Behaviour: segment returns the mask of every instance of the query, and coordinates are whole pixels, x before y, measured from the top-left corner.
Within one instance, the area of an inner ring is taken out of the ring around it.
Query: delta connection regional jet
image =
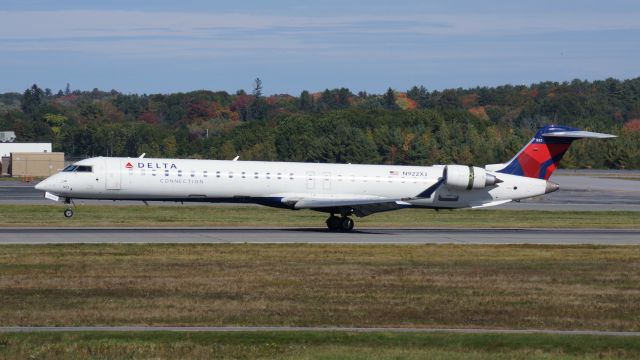
[[[550,125],[540,129],[532,140],[507,163],[487,165],[483,168],[463,165],[401,166],[249,161],[169,159],[96,157],[79,161],[36,185],[36,189],[45,191],[45,198],[57,201],[62,197],[67,205],[64,216],[73,217],[72,199],[130,200],[149,201],[254,203],[274,207],[297,210],[309,209],[330,214],[325,224],[332,231],[351,231],[355,225],[350,215],[362,217],[378,212],[409,208],[444,209],[489,207],[549,193],[559,189],[558,185],[548,180],[572,142],[582,138],[610,138],[614,135],[582,131],[571,127]]]

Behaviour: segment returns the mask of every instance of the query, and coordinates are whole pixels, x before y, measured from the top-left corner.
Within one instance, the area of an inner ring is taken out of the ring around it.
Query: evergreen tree
[[[267,112],[267,104],[262,95],[262,82],[260,78],[255,78],[255,85],[252,93],[254,97],[249,107],[249,110],[247,116],[247,120],[261,120],[265,119]]]
[[[300,95],[299,102],[299,106],[298,108],[303,111],[311,111],[313,108],[313,98],[307,90],[303,90]]]
[[[256,98],[260,98],[262,95],[262,82],[260,78],[256,78],[255,80],[255,84],[253,92],[253,94]]]
[[[388,88],[386,92],[383,97],[383,105],[386,109],[395,110],[393,109],[398,109],[398,107],[396,103],[396,98],[394,90],[392,88]]]
[[[34,115],[41,107],[44,103],[45,94],[43,90],[39,88],[36,84],[33,84],[31,88],[26,90],[23,94],[21,107],[23,112],[28,115]]]

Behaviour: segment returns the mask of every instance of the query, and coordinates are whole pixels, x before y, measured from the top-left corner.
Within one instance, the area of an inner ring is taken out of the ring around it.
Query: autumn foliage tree
[[[55,149],[73,157],[98,156],[137,156],[144,152],[151,156],[213,158],[229,159],[239,155],[243,159],[431,165],[454,163],[481,165],[506,161],[526,143],[541,125],[559,123],[589,130],[617,134],[619,138],[597,142],[577,142],[562,163],[567,167],[600,167],[640,169],[640,79],[558,82],[545,82],[529,85],[447,89],[430,91],[424,86],[414,86],[405,92],[389,89],[380,95],[362,91],[355,95],[347,88],[326,89],[318,92],[302,91],[297,97],[286,94],[264,95],[263,83],[258,77],[250,94],[241,89],[234,94],[218,91],[201,90],[184,93],[142,95],[120,93],[116,91],[44,91],[34,84],[21,94],[13,93],[0,94],[0,130],[14,130],[21,141],[52,141]]]

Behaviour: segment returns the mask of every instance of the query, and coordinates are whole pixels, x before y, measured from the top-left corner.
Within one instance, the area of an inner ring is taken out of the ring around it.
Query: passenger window
[[[289,175],[290,180],[294,180],[294,175],[295,174],[291,173]]]
[[[206,179],[208,172],[206,171],[207,170],[203,171],[203,177],[205,177]]]
[[[168,178],[169,174],[169,170],[165,170],[165,176],[167,176]]]
[[[254,178],[257,179],[259,178],[259,173],[257,172],[254,173]]]
[[[266,174],[266,179],[270,179],[270,174],[268,171]]]
[[[281,173],[277,173],[277,179],[281,179]]]
[[[342,175],[338,175],[338,181],[342,181]]]
[[[182,170],[178,170],[178,176],[181,177],[182,175]]]
[[[246,173],[243,171],[241,174],[242,179],[243,178],[246,178]]]
[[[152,176],[156,176],[156,171],[154,168],[152,171]]]
[[[191,177],[195,177],[195,171],[192,170],[190,175]]]
[[[229,178],[233,178],[233,172],[229,172],[228,176]]]
[[[142,169],[141,170],[140,172],[143,177],[145,174],[145,169],[144,168]]]
[[[219,178],[220,178],[220,171],[216,171],[216,177]]]

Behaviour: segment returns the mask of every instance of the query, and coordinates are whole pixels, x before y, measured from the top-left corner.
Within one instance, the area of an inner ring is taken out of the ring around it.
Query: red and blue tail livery
[[[502,168],[496,171],[503,173],[547,180],[552,174],[558,166],[560,161],[574,140],[585,138],[610,138],[615,136],[607,134],[584,131],[571,127],[565,126],[549,125],[542,128],[537,132],[532,140],[521,150]]]

